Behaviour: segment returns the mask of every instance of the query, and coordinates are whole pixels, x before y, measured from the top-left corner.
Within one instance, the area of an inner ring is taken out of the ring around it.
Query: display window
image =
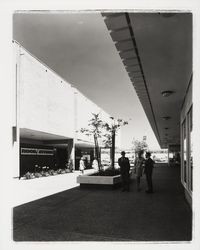
[[[191,192],[193,189],[193,112],[192,108],[191,108],[188,114],[189,126],[189,188]]]
[[[182,125],[182,129],[183,143],[182,141],[183,145],[182,143],[183,153],[182,158],[183,162],[182,175],[182,179],[185,184],[187,181],[187,148],[186,133],[186,121],[185,119]]]

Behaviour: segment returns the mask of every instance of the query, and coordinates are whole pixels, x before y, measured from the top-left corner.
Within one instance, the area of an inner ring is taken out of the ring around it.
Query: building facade
[[[27,51],[16,42],[14,42],[14,55],[16,59],[15,68],[15,84],[16,94],[14,97],[14,108],[15,112],[13,122],[13,138],[14,160],[15,160],[13,177],[21,177],[28,172],[33,172],[42,167],[50,169],[64,169],[70,160],[73,164],[73,169],[78,170],[81,156],[85,157],[86,167],[90,167],[94,156],[94,144],[93,137],[90,137],[80,132],[81,128],[87,128],[89,120],[92,118],[92,113],[99,114],[100,119],[109,122],[109,115],[85,96],[73,86],[60,77],[54,72]]]
[[[194,140],[193,135],[193,112],[192,91],[192,80],[191,80],[186,93],[182,107],[181,112],[181,132],[180,130],[181,138],[181,181],[184,187],[186,197],[191,206],[192,206],[193,181],[193,144]]]

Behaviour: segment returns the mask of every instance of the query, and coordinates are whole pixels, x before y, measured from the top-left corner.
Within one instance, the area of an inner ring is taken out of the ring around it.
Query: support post
[[[68,151],[69,159],[72,161],[73,165],[73,170],[75,170],[75,144],[73,139],[69,139],[68,144]]]
[[[111,164],[112,168],[114,168],[115,160],[115,130],[113,130],[112,133],[112,140],[111,155]]]

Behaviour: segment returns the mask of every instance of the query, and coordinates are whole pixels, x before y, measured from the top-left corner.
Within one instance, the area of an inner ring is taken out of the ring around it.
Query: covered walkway
[[[192,213],[190,208],[184,198],[183,188],[180,182],[180,169],[175,167],[169,167],[165,165],[155,167],[154,172],[154,184],[155,194],[145,194],[146,183],[144,177],[142,183],[142,191],[137,193],[136,189],[135,180],[132,181],[130,192],[123,192],[118,188],[113,190],[109,189],[82,188],[76,187],[57,194],[46,197],[14,208],[13,237],[15,241],[190,241],[192,236]]]

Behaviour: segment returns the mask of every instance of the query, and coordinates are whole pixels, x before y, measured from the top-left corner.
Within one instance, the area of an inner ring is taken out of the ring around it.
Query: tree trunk
[[[100,170],[100,164],[99,151],[98,140],[96,136],[94,135],[95,150],[95,156],[97,160],[98,164],[99,172]]]
[[[113,129],[112,136],[112,141],[111,156],[111,166],[114,170],[115,158],[115,132]]]

